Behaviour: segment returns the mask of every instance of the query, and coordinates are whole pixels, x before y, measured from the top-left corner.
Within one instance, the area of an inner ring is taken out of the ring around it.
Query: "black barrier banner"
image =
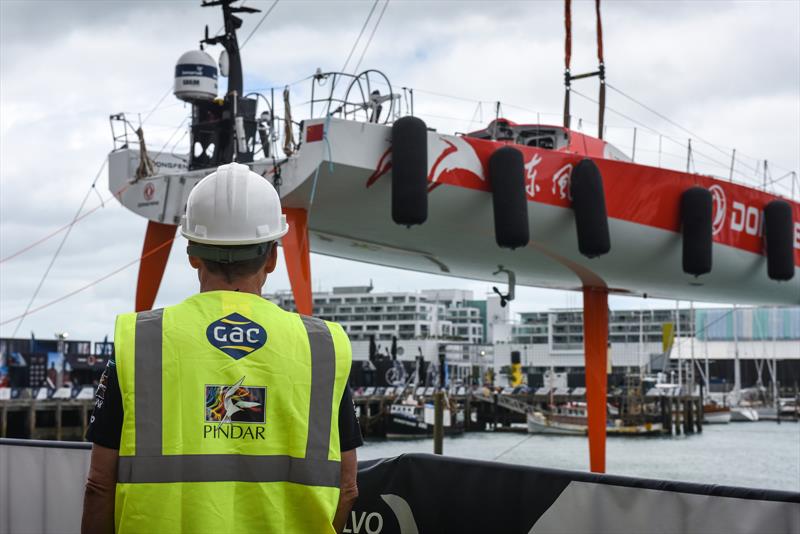
[[[800,493],[662,481],[529,467],[420,454],[409,454],[393,458],[359,463],[359,498],[350,515],[344,532],[348,534],[489,533],[638,533],[651,532],[800,533]]]

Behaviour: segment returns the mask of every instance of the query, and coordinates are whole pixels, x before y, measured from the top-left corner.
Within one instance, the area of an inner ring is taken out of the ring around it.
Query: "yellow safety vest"
[[[226,291],[213,291],[195,295],[180,304],[160,310],[119,315],[115,333],[116,363],[124,410],[116,491],[115,516],[117,532],[168,533],[333,532],[332,523],[339,496],[340,457],[338,410],[350,370],[352,348],[340,325],[284,311],[257,295]]]

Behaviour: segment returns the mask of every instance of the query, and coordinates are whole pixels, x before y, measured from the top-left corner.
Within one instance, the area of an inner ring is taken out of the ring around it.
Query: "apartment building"
[[[464,290],[427,290],[419,292],[374,292],[371,286],[358,286],[336,287],[330,292],[315,292],[313,299],[313,312],[315,316],[340,323],[352,341],[365,341],[373,337],[377,341],[390,341],[394,336],[399,340],[437,339],[478,344],[484,341],[485,318],[479,305],[475,305],[472,292]],[[292,311],[296,310],[293,296],[289,290],[263,296],[283,308]]]

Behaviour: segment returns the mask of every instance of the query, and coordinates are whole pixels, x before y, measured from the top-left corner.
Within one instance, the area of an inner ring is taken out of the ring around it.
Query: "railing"
[[[387,76],[379,70],[367,70],[357,74],[338,72],[316,73],[312,78],[310,105],[310,118],[333,117],[372,123],[388,124],[405,114],[413,114],[413,91],[402,87],[403,95],[395,94]]]

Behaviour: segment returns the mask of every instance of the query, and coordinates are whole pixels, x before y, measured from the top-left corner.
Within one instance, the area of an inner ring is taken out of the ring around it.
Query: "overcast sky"
[[[199,8],[199,1],[132,2],[0,1],[0,259],[70,222],[112,144],[107,115],[121,111],[144,117],[171,86],[175,61],[182,53],[196,47],[206,23],[212,32],[221,25],[220,8]],[[738,149],[737,179],[757,181],[758,160],[768,159],[773,178],[800,167],[800,2],[789,0],[746,2],[603,2],[603,19],[608,82],[647,104],[715,146],[693,141],[697,171],[727,176],[731,147]],[[517,121],[559,122],[563,95],[563,2],[416,2],[393,0],[387,10],[360,67],[381,69],[396,86],[414,86],[416,110],[430,125],[445,133],[480,128],[492,117],[493,101],[501,101],[504,116]],[[282,0],[243,49],[246,89],[278,88],[312,74],[316,68],[340,70],[373,2],[302,2]],[[139,256],[146,223],[113,200],[74,227],[32,307],[40,307],[105,275]],[[114,315],[133,308],[137,267],[133,266],[85,291],[27,317],[16,335],[49,338],[57,331],[68,331],[73,339],[97,339],[113,334]],[[660,131],[662,165],[684,168],[687,133],[609,90],[608,138],[629,154],[637,126],[637,161],[657,163]],[[456,287],[473,289],[479,297],[491,289],[489,284],[359,264],[315,255],[312,259],[314,289],[373,282],[377,291]],[[0,323],[23,312],[61,239],[62,234],[0,265]],[[593,2],[573,2],[573,73],[596,68]],[[184,239],[176,241],[156,305],[176,303],[197,290],[196,277],[185,261]],[[149,147],[162,147],[189,111],[169,94],[144,127]],[[519,287],[512,312],[581,305],[580,294]],[[587,131],[595,134],[596,107],[576,94],[572,113]],[[611,303],[614,308],[675,306],[674,302],[615,297]],[[308,84],[291,86],[296,118],[302,118]],[[85,206],[89,210],[109,196],[105,172]],[[289,288],[283,261],[268,282],[268,290]],[[597,93],[596,80],[576,82],[575,89],[593,99]],[[246,15],[240,37],[250,34],[261,15]],[[266,10],[273,2],[250,0],[245,4]],[[0,336],[10,336],[17,323],[0,326]],[[350,68],[363,53],[358,47]]]

